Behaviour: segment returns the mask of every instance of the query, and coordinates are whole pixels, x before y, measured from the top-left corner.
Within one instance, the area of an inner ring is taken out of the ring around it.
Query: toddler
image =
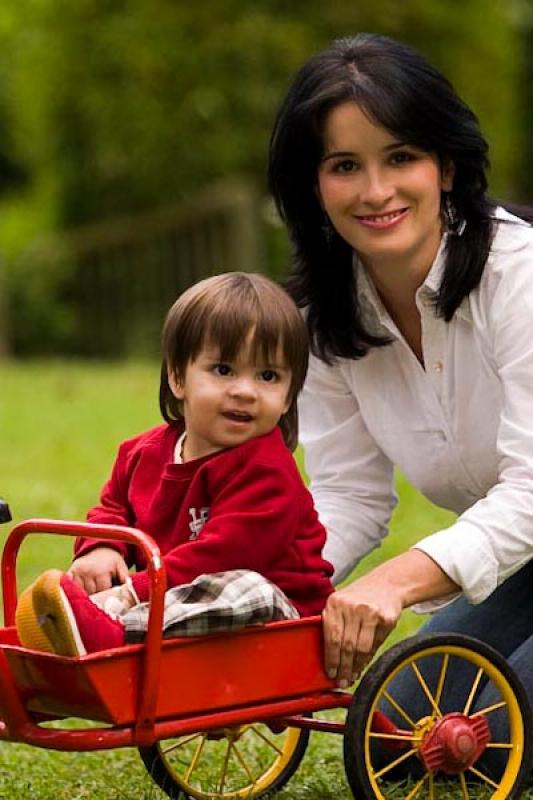
[[[291,454],[297,442],[297,397],[307,372],[308,336],[299,311],[283,290],[270,280],[257,274],[228,273],[205,279],[184,292],[169,310],[162,333],[163,360],[160,385],[160,406],[164,423],[123,443],[99,503],[87,516],[90,522],[132,526],[151,534],[161,551],[168,579],[164,625],[165,635],[172,635],[173,591],[181,602],[211,577],[220,581],[220,573],[242,577],[242,570],[259,574],[246,579],[271,586],[275,618],[320,613],[331,591],[332,566],[321,557],[326,535]],[[149,577],[139,550],[125,543],[80,537],[75,543],[75,558],[68,573],[50,569],[20,596],[16,620],[19,637],[23,645],[66,655],[78,655],[124,644],[142,605],[149,599]]]

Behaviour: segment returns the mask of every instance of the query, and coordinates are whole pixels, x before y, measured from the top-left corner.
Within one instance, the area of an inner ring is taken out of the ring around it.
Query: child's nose
[[[257,394],[257,387],[256,382],[252,377],[242,376],[232,382],[231,391],[232,394],[237,397],[251,398],[255,398]]]

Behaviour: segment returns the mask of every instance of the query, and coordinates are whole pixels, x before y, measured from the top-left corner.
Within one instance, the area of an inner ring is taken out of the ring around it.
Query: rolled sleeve
[[[490,354],[503,389],[503,403],[497,432],[498,480],[488,492],[461,515],[455,524],[424,539],[416,545],[435,561],[461,587],[468,601],[474,604],[481,603],[502,583],[533,558],[533,341],[529,333],[533,328],[533,250],[532,246],[519,249],[514,258],[512,268],[500,273],[498,287],[489,299],[484,297]]]
[[[488,597],[498,585],[498,562],[490,546],[490,542],[482,531],[477,530],[467,523],[459,521],[451,528],[439,531],[425,538],[416,544],[414,548],[422,551],[438,564],[448,577],[461,587],[468,601],[473,604],[479,604]],[[419,604],[413,609],[420,613],[436,611],[457,597],[459,593],[454,594],[429,603]]]

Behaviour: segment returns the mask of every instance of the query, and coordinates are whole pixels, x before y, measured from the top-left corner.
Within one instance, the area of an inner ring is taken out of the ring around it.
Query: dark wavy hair
[[[327,235],[324,229],[324,217],[317,194],[318,167],[323,155],[323,128],[328,113],[339,104],[353,100],[373,119],[400,140],[436,155],[442,167],[452,161],[455,167],[452,198],[458,214],[467,224],[463,236],[449,236],[447,240],[444,273],[435,303],[437,315],[449,321],[463,299],[479,284],[492,242],[494,202],[487,198],[488,146],[480,131],[476,116],[457,94],[448,80],[416,51],[401,43],[380,35],[361,34],[351,38],[340,39],[312,57],[298,72],[277,116],[271,138],[269,168],[269,186],[279,213],[287,226],[293,247],[294,265],[287,287],[299,306],[308,308],[307,321],[313,352],[329,363],[335,356],[361,358],[371,347],[387,345],[390,340],[370,333],[364,326],[359,307],[352,264],[353,248],[334,231]]]
[[[303,385],[307,372],[309,349],[308,335],[304,321],[294,302],[283,288],[264,276],[255,273],[229,272],[207,278],[193,285],[178,298],[168,312],[162,332],[162,361],[159,398],[161,414],[168,423],[182,418],[182,405],[172,392],[168,379],[169,371],[179,378],[184,376],[189,363],[194,362],[204,347],[211,346],[219,350],[221,361],[232,361],[245,344],[251,331],[251,355],[255,360],[267,363],[275,359],[280,347],[285,366],[292,372],[289,390],[289,407],[278,423],[288,447],[293,451],[298,442],[297,397]]]

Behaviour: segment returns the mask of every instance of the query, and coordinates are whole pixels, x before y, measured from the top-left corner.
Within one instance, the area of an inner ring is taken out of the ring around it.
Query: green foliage
[[[412,0],[369,3],[281,0],[207,0],[186,4],[171,0],[131,0],[127,3],[96,0],[3,0],[0,14],[0,248],[3,259],[4,285],[11,299],[14,352],[58,350],[75,332],[68,286],[69,265],[33,260],[33,240],[43,234],[187,200],[198,189],[219,178],[240,174],[265,191],[266,153],[274,116],[294,72],[309,56],[334,38],[364,30],[389,34],[416,46],[450,77],[478,113],[493,150],[492,192],[511,199],[519,176],[522,195],[527,190],[524,165],[526,117],[521,108],[529,62],[523,65],[529,28],[527,6],[522,0]],[[285,231],[268,226],[263,269],[278,277],[285,272],[289,258]]]
[[[167,0],[133,0],[126,4],[81,0],[73,4],[59,0],[6,0],[1,11],[0,40],[6,87],[4,100],[18,158],[33,178],[26,197],[53,204],[58,226],[70,225],[186,198],[190,191],[218,177],[239,172],[262,182],[269,134],[274,114],[294,71],[310,54],[334,38],[361,30],[373,30],[399,37],[419,47],[454,80],[480,114],[494,147],[498,192],[509,192],[516,163],[517,78],[520,72],[518,32],[503,0],[488,4],[482,0],[445,2],[418,0],[361,5],[345,0],[334,4],[313,0],[305,4],[275,0],[178,3]]]

